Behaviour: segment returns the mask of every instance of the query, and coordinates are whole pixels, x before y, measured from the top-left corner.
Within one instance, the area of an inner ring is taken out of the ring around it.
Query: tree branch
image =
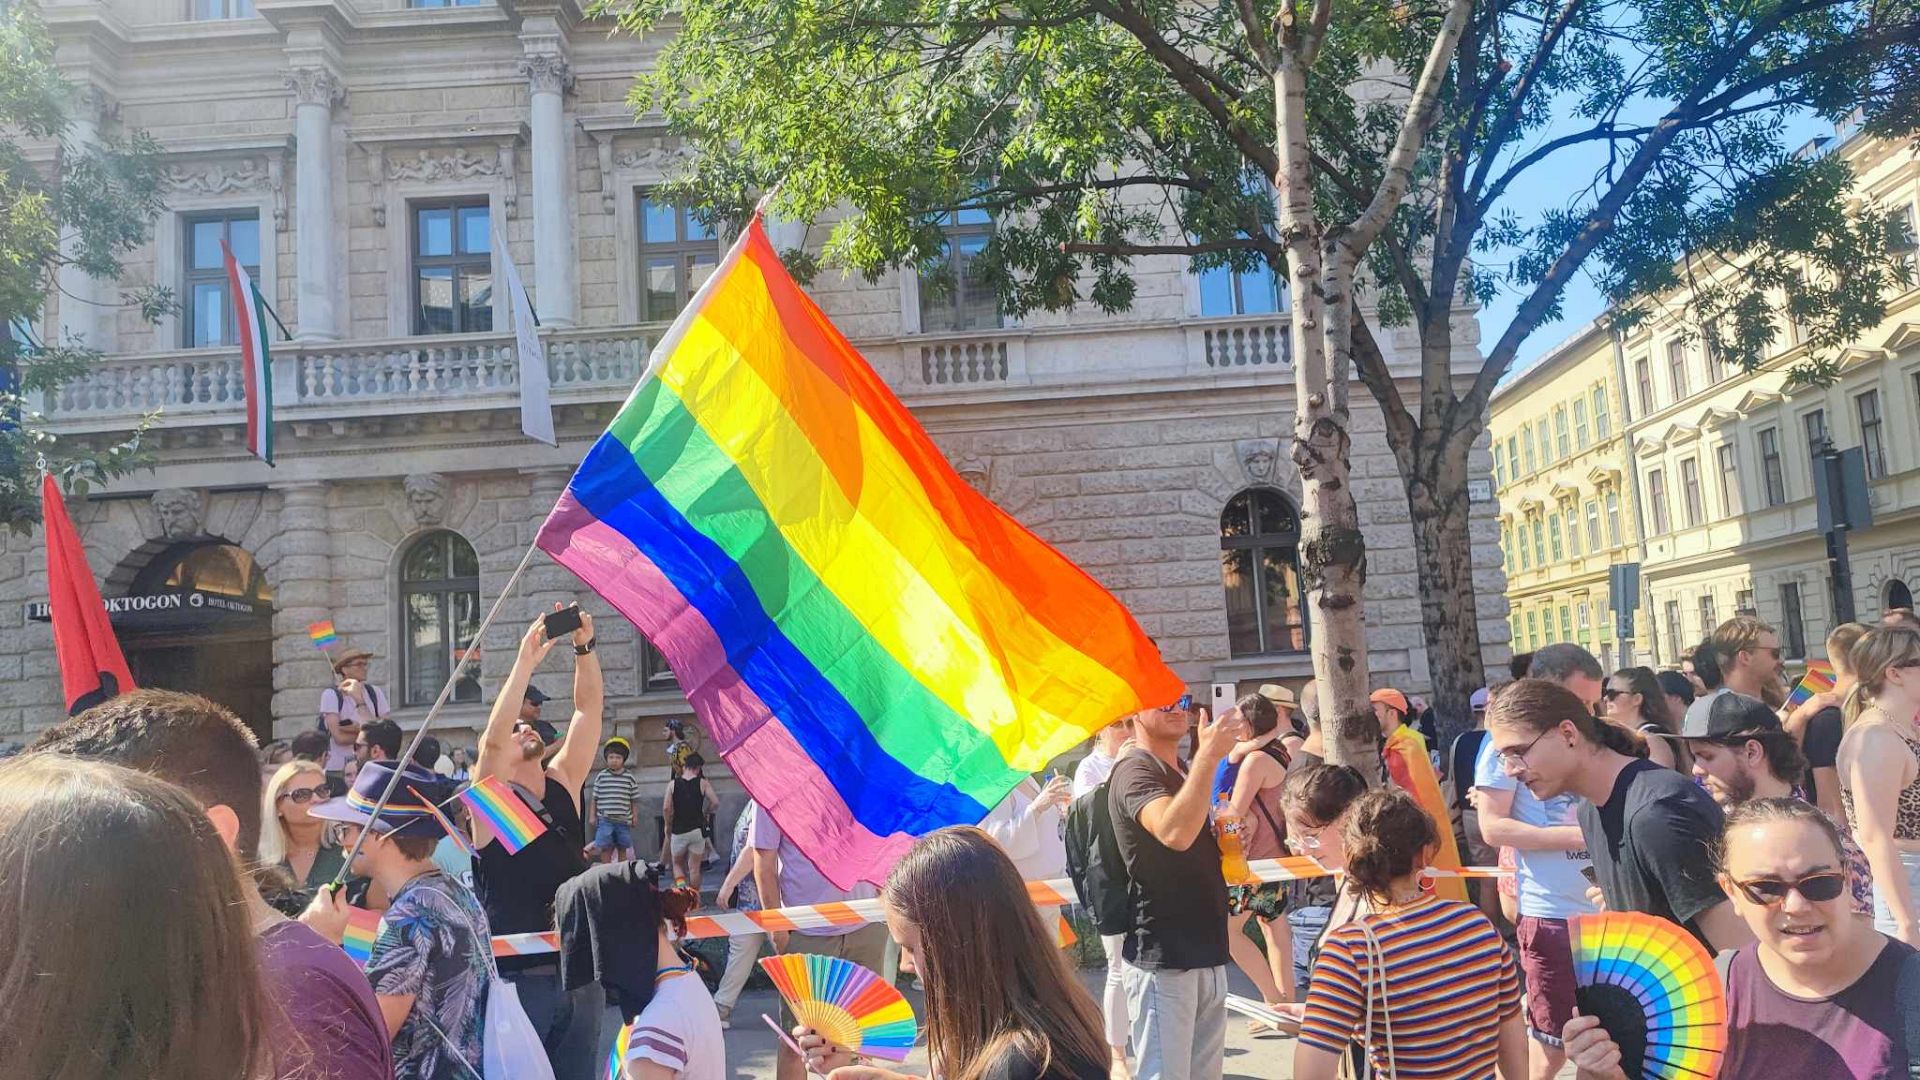
[[[1254,5],[1255,0],[1235,0],[1235,9],[1261,70],[1270,76],[1278,67],[1278,58],[1271,40],[1261,23]]]
[[[1352,351],[1357,375],[1370,391],[1380,408],[1384,418],[1388,443],[1401,464],[1402,475],[1412,475],[1411,460],[1417,453],[1421,433],[1407,407],[1370,327],[1356,305],[1352,309]]]
[[[1417,272],[1410,254],[1398,236],[1390,230],[1383,232],[1379,242],[1387,246],[1398,284],[1406,293],[1417,315],[1423,315],[1423,310],[1428,301],[1428,293]],[[1357,204],[1364,204],[1370,198],[1370,191],[1341,170],[1339,166],[1316,151],[1309,150],[1316,169]]]
[[[1263,238],[1243,237],[1238,239],[1200,242],[1183,245],[1149,245],[1116,243],[1068,242],[1061,244],[1061,251],[1070,254],[1086,254],[1128,256],[1165,255],[1198,255],[1225,251],[1253,250],[1264,254],[1283,249],[1279,242]]]
[[[1482,143],[1485,150],[1473,178],[1466,191],[1476,196],[1481,191],[1493,161],[1523,114],[1526,101],[1546,64],[1582,4],[1582,0],[1567,0],[1558,17],[1546,26],[1525,70],[1515,85],[1511,100]],[[1468,138],[1477,137],[1470,129]]]

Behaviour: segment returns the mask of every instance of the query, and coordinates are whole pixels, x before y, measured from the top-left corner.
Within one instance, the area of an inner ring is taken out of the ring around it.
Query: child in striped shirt
[[[630,753],[630,744],[624,738],[614,737],[605,742],[602,759],[607,767],[593,778],[588,789],[590,814],[595,826],[586,857],[603,862],[633,859],[632,831],[637,825],[636,810],[639,787],[637,779],[625,769]]]
[[[1437,837],[1431,819],[1406,793],[1378,790],[1360,798],[1349,813],[1343,836],[1349,885],[1366,896],[1376,909],[1329,933],[1314,966],[1294,1063],[1294,1080],[1333,1080],[1350,1043],[1362,1043],[1378,1074],[1410,1080],[1523,1080],[1527,1075],[1527,1051],[1515,960],[1493,926],[1475,906],[1436,897],[1420,878]]]

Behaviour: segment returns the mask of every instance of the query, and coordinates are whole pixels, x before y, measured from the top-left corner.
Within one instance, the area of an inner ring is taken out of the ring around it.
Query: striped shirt
[[[649,1060],[668,1069],[680,1080],[723,1080],[727,1075],[724,1038],[716,1005],[699,976],[688,973],[660,979],[650,1002],[616,1039],[608,1080],[622,1080],[637,1075],[636,1063]]]
[[[633,805],[639,791],[638,781],[630,771],[601,770],[593,779],[591,790],[595,819],[623,823],[631,821]]]
[[[1299,1041],[1339,1056],[1364,1034],[1368,979],[1372,979],[1374,1002],[1370,1051],[1377,1071],[1406,1080],[1491,1080],[1495,1075],[1500,1023],[1521,1008],[1514,957],[1487,919],[1473,906],[1429,896],[1404,908],[1363,916],[1329,934],[1314,966]],[[1373,930],[1385,968],[1384,1010],[1379,978],[1373,976],[1362,924]],[[1388,1021],[1394,1046],[1391,1072],[1386,1060]]]

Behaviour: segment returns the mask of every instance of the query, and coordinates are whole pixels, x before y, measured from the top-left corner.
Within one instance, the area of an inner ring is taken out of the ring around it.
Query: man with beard
[[[546,826],[546,831],[512,854],[480,819],[475,818],[475,886],[495,935],[553,930],[553,901],[560,886],[588,868],[582,852],[588,840],[581,816],[581,793],[601,741],[604,693],[591,616],[581,613],[581,626],[570,635],[574,654],[573,717],[564,738],[538,714],[538,701],[528,693],[530,677],[557,642],[546,637],[542,619],[536,618],[522,638],[514,666],[493,705],[472,772],[475,785],[492,776],[505,781]],[[557,959],[552,954],[499,959],[501,976],[516,985],[521,1002],[545,1046],[557,1080],[585,1080],[593,1075],[602,1053],[598,1028],[605,1004],[600,984],[590,983],[569,992],[562,984]]]
[[[1803,786],[1808,764],[1793,736],[1784,730],[1776,713],[1760,700],[1734,692],[1716,696],[1700,728],[1687,727],[1678,736],[1656,735],[1687,742],[1693,756],[1692,775],[1725,811],[1756,799],[1795,799],[1807,802]],[[1858,845],[1840,829],[1849,876],[1852,910],[1856,915],[1872,919],[1871,871]]]

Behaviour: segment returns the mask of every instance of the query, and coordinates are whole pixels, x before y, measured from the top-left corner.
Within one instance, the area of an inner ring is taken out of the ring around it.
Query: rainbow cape
[[[1807,669],[1787,699],[1785,709],[1789,712],[1808,701],[1816,694],[1831,691],[1837,683],[1836,673],[1830,664],[1823,661],[1814,660],[1808,662]]]
[[[457,796],[477,818],[485,821],[509,854],[517,853],[546,831],[546,826],[525,802],[498,776],[489,776],[460,792]]]
[[[348,906],[348,923],[343,936],[342,946],[349,958],[363,968],[369,963],[374,945],[377,939],[382,919],[380,912],[354,906]]]
[[[583,461],[536,541],[633,622],[666,657],[709,736],[753,797],[836,886],[881,880],[912,838],[943,826],[977,822],[1023,778],[1117,717],[1180,698],[1185,688],[1119,601],[963,481],[901,403],[784,270],[757,217],[662,339],[640,384]]]

